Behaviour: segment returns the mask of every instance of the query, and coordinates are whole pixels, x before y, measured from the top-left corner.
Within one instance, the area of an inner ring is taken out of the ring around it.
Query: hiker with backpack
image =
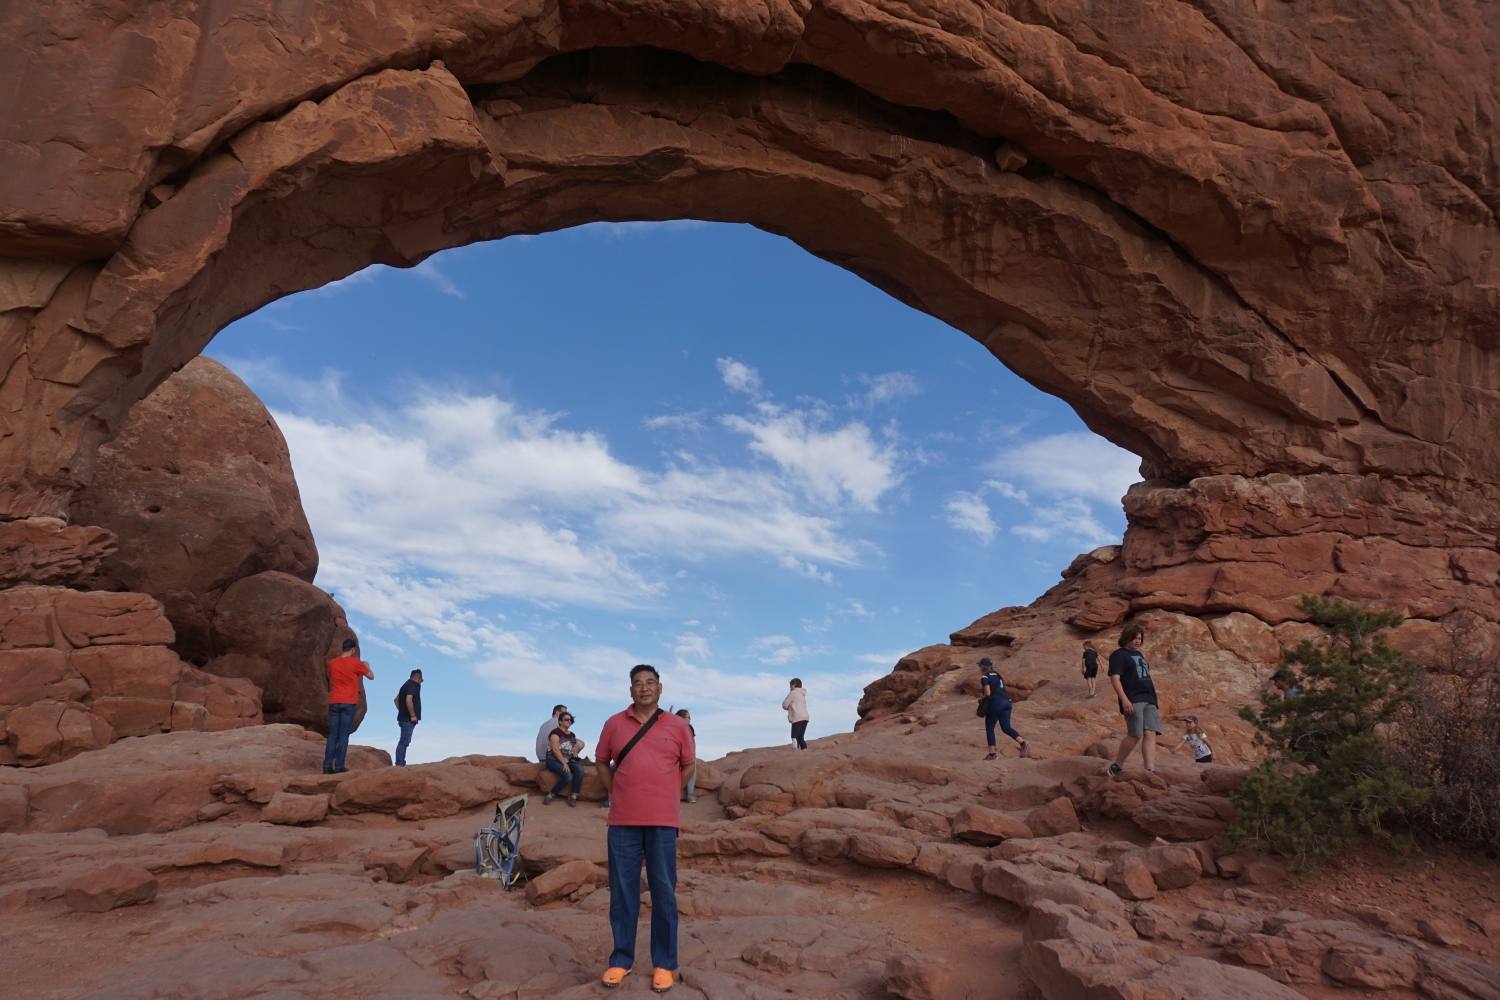
[[[1029,745],[1010,724],[1013,704],[1006,690],[1004,681],[995,670],[991,659],[986,657],[977,662],[981,669],[981,696],[976,714],[985,718],[986,735],[989,754],[983,759],[990,761],[998,759],[995,731],[997,725],[1008,736],[1018,743],[1021,757],[1028,757]]]
[[[395,766],[406,766],[406,756],[415,728],[421,717],[421,706],[420,687],[423,682],[423,675],[421,669],[411,671],[408,682],[403,683],[396,696],[395,703],[398,712],[397,719],[400,735],[395,754]]]
[[[605,721],[597,746],[597,770],[611,803],[607,824],[609,911],[614,947],[601,985],[617,988],[634,965],[640,902],[640,874],[644,863],[652,903],[651,924],[652,991],[663,994],[674,986],[678,961],[678,909],[675,896],[677,836],[681,826],[680,797],[693,771],[696,755],[692,733],[686,720],[659,708],[662,687],[657,669],[640,663],[630,670],[630,707]]]

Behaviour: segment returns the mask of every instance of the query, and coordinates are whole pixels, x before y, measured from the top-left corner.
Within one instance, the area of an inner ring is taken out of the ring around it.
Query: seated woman
[[[545,763],[548,770],[560,776],[560,780],[544,798],[543,804],[547,805],[571,783],[572,789],[567,801],[570,806],[575,806],[583,783],[583,766],[577,759],[585,743],[570,730],[575,717],[565,712],[558,717],[558,724],[548,736],[549,752]]]

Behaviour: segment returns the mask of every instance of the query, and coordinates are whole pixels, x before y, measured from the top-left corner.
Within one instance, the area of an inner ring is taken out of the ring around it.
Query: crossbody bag
[[[615,758],[614,766],[610,769],[616,773],[626,757],[634,747],[647,733],[665,712],[658,708],[655,713],[626,744]]]

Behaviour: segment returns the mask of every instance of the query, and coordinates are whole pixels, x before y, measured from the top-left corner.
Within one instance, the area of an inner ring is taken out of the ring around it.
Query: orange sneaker
[[[671,989],[675,983],[675,971],[655,967],[653,971],[652,990],[658,994],[665,993]]]
[[[601,980],[602,985],[609,988],[618,987],[629,972],[627,968],[611,967],[606,970]]]

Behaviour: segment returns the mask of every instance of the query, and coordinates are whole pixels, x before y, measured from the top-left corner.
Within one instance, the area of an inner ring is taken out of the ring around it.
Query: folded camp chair
[[[526,877],[519,855],[519,847],[528,796],[523,794],[501,801],[497,806],[492,825],[479,831],[475,838],[476,873],[481,877],[500,881],[507,892]]]

